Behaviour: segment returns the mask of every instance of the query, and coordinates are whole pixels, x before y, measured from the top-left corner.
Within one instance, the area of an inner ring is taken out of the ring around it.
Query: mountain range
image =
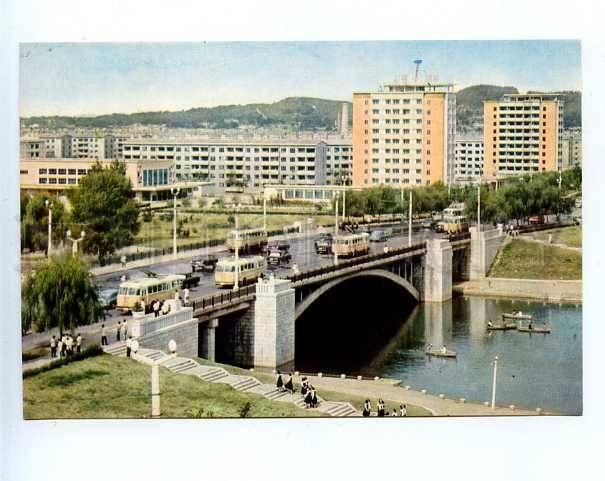
[[[125,114],[111,114],[95,116],[38,116],[22,118],[22,125],[27,126],[37,125],[42,128],[101,128],[124,127],[131,125],[163,125],[169,128],[235,128],[246,125],[261,127],[286,126],[299,130],[334,130],[344,102],[348,105],[350,127],[351,123],[352,103],[348,102],[308,97],[289,97],[273,103],[259,103],[240,105],[226,105],[177,111],[155,111]],[[519,93],[515,87],[505,87],[490,85],[477,85],[465,88],[457,92],[457,131],[462,132],[482,130],[483,101],[499,99],[502,95],[510,93]],[[581,92],[575,91],[562,92],[565,102],[564,117],[565,127],[581,127]]]

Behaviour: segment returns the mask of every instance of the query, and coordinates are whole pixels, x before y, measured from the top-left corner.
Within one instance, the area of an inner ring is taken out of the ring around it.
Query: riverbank
[[[582,303],[582,280],[544,280],[534,279],[500,278],[489,277],[482,279],[457,283],[452,286],[453,294],[468,296],[495,297],[536,300],[556,302]]]

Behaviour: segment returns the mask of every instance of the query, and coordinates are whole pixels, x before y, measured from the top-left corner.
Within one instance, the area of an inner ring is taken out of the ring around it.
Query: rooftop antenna
[[[413,61],[416,66],[415,69],[415,82],[413,83],[417,84],[418,82],[418,77],[420,66],[422,62],[422,59],[417,59]]]

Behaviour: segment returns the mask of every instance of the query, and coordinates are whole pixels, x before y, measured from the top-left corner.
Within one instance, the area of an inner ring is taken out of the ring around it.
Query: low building
[[[331,203],[334,197],[338,196],[342,197],[342,191],[361,190],[361,187],[357,187],[337,185],[314,185],[310,186],[300,185],[293,186],[285,185],[265,185],[263,192],[264,198],[268,200],[282,200],[286,202],[303,202],[316,204],[321,203]]]

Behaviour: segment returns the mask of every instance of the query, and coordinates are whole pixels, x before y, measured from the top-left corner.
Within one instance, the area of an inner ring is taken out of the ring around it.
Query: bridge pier
[[[218,327],[219,321],[218,319],[210,319],[207,323],[202,332],[202,346],[200,356],[214,362],[216,359],[216,328]]]
[[[492,229],[479,232],[476,227],[470,227],[471,239],[470,279],[473,280],[485,278],[490,268],[505,237],[501,224],[496,229]]]
[[[448,240],[440,239],[432,239],[426,241],[426,255],[424,259],[424,290],[422,298],[423,302],[443,302],[452,298],[452,248]]]
[[[256,286],[256,300],[254,308],[253,360],[255,366],[274,368],[293,362],[295,357],[295,291],[290,280],[276,279],[272,274],[268,280],[259,280]]]

